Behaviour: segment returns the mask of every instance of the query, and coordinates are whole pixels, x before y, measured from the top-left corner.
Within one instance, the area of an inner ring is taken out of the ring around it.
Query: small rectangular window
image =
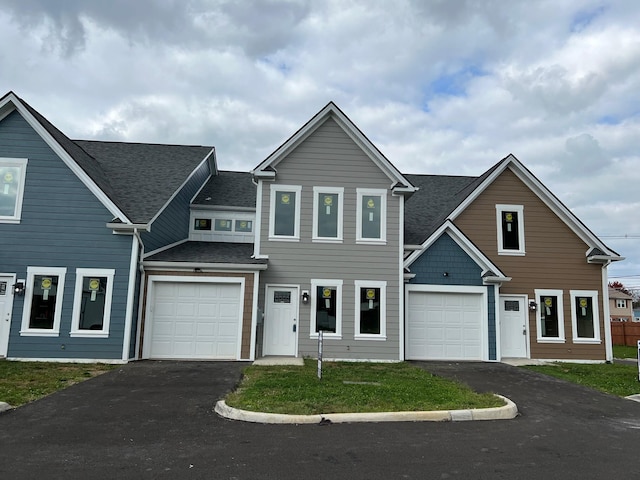
[[[380,243],[386,241],[386,190],[357,189],[358,204],[357,205],[357,240],[362,243]]]
[[[64,295],[64,289],[66,269],[57,267],[27,267],[26,293],[20,334],[28,336],[58,336]]]
[[[252,221],[248,220],[236,220],[235,223],[235,231],[238,232],[252,232]]]
[[[572,316],[573,338],[574,343],[600,343],[600,328],[598,306],[598,291],[593,291],[573,290],[570,292],[571,298],[572,310],[571,312]]]
[[[617,308],[621,308],[623,309],[627,307],[625,299],[617,299],[616,302],[616,306]]]
[[[232,231],[232,221],[228,219],[216,219],[215,221],[215,225],[214,230],[217,231],[229,232]]]
[[[194,228],[195,230],[210,231],[211,229],[212,223],[211,219],[205,219],[197,218],[196,220],[195,218]]]
[[[78,268],[76,272],[76,279],[71,331],[70,336],[75,337],[99,337],[104,338],[108,337],[111,312],[111,306],[113,286],[113,281],[116,271],[112,269],[90,269]]]
[[[287,304],[291,303],[291,292],[287,291],[275,291],[274,294],[274,303],[283,303]]]
[[[5,296],[7,291],[7,282],[0,282],[0,296]]]
[[[27,159],[0,158],[0,222],[17,223],[20,221],[22,207],[26,173]]]
[[[520,302],[518,301],[513,301],[505,300],[505,311],[515,311],[515,312],[519,311]]]
[[[498,246],[498,253],[502,255],[525,255],[524,218],[524,207],[521,205],[496,205],[496,215],[498,238],[497,237]]]
[[[518,212],[504,211],[502,213],[502,240],[503,244],[502,248],[506,250],[520,250],[519,241]]]

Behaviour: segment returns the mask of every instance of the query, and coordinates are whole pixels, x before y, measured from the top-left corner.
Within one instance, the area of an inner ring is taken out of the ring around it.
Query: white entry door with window
[[[263,355],[292,356],[296,356],[296,344],[298,324],[298,287],[290,287],[268,286],[266,290],[266,309],[264,323],[263,346]]]
[[[0,275],[0,357],[6,357],[8,349],[9,334],[10,330],[13,304],[13,285],[15,282],[15,276],[7,275]]]
[[[501,357],[506,358],[527,358],[527,322],[526,297],[522,296],[506,296],[500,295],[500,317],[501,349]]]

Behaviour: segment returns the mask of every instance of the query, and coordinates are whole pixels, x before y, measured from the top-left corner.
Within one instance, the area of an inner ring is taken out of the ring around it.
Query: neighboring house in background
[[[636,322],[640,322],[640,309],[634,309],[633,312],[633,321]]]
[[[610,307],[610,317],[611,321],[629,322],[634,321],[633,300],[632,296],[614,288],[608,287]]]
[[[16,359],[127,361],[133,359],[206,359],[251,360],[260,356],[316,356],[319,331],[323,331],[325,359],[396,361],[407,359],[497,361],[509,357],[600,361],[611,359],[607,275],[608,263],[622,259],[591,232],[511,154],[479,177],[401,174],[335,104],[330,103],[250,172],[218,171],[213,148],[70,140],[11,92],[0,100],[0,188],[0,234],[6,242],[0,263],[0,313],[7,320],[0,327],[0,356]],[[14,286],[23,283],[22,295],[14,295]]]

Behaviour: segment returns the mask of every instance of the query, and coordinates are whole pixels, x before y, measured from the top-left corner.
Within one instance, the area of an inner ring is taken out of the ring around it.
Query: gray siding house
[[[23,360],[126,362],[141,359],[253,360],[263,356],[315,357],[321,331],[326,359],[357,361],[445,360],[498,361],[510,357],[595,361],[611,360],[607,266],[624,258],[606,246],[511,154],[478,177],[402,174],[333,102],[327,105],[249,173],[218,170],[213,147],[71,140],[12,91],[0,99],[0,335],[0,357]]]

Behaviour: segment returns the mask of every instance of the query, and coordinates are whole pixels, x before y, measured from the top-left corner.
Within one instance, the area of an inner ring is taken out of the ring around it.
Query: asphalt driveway
[[[132,363],[28,405],[0,415],[0,479],[56,478],[129,479],[161,478],[252,479],[348,478],[461,479],[632,478],[637,472],[637,451],[640,438],[640,404],[556,380],[536,373],[501,364],[465,363],[417,363],[436,374],[456,378],[479,390],[500,393],[514,400],[523,414],[514,420],[481,422],[305,425],[266,425],[242,423],[219,418],[213,411],[214,403],[237,384],[243,363],[147,362]]]

